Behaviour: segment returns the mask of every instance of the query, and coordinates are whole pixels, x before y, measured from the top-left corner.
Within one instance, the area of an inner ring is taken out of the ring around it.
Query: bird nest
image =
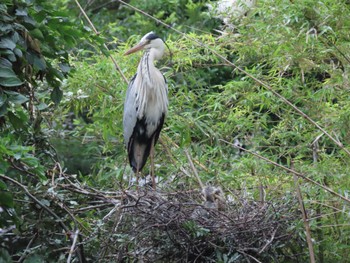
[[[283,250],[287,243],[296,239],[293,233],[293,225],[297,216],[295,202],[291,199],[281,200],[281,202],[255,202],[246,198],[237,198],[233,201],[227,201],[219,188],[207,187],[202,192],[196,191],[165,192],[149,190],[130,191],[124,192],[117,206],[104,218],[109,225],[107,233],[103,233],[109,237],[101,245],[101,256],[109,260],[120,262],[126,261],[153,262],[261,262],[280,260],[283,255]]]

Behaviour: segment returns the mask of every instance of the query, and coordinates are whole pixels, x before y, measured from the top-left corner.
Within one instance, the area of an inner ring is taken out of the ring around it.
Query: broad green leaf
[[[5,56],[3,57],[7,57],[8,60],[12,62],[15,62],[16,61],[16,57],[13,51],[9,49],[0,49],[0,55]]]
[[[23,107],[19,107],[16,109],[16,113],[17,117],[21,119],[22,121],[22,123],[26,123],[28,120],[28,116],[26,110],[25,112]]]
[[[46,64],[45,60],[41,57],[35,56],[34,59],[34,64],[33,62],[34,67],[35,67],[40,70],[45,70],[46,68]]]
[[[51,97],[50,95],[52,101],[57,105],[59,104],[63,97],[63,93],[61,89],[59,87],[55,87],[51,93]]]
[[[26,24],[27,24],[26,27],[28,27],[28,24],[30,28],[34,28],[36,25],[37,24],[35,20],[32,18],[28,16],[24,16],[23,19]]]
[[[7,12],[7,6],[4,4],[0,4],[0,12],[5,13]]]
[[[24,83],[21,80],[16,77],[14,77],[4,78],[0,77],[0,85],[6,87],[13,87],[22,85]]]
[[[31,36],[40,40],[44,40],[44,36],[40,29],[36,28],[34,30],[30,31],[30,34]]]
[[[4,49],[8,49],[13,50],[16,46],[16,44],[9,38],[2,38],[4,39],[0,40],[0,48]]]
[[[38,105],[37,104],[37,109],[41,111],[48,108],[49,107],[46,103],[42,102]]]
[[[10,91],[5,91],[5,92],[8,96],[8,101],[10,101],[15,104],[19,105],[24,103],[28,101],[29,99],[23,95],[19,93]]]
[[[6,58],[2,58],[1,56],[0,61],[0,68],[12,68],[12,63],[8,60]]]
[[[13,51],[16,56],[21,58],[23,55],[22,51],[20,49],[16,48],[13,50]]]
[[[13,30],[13,26],[9,24],[2,24],[0,27],[0,32],[4,32],[2,33],[6,34],[12,31]]]
[[[17,76],[14,71],[10,68],[1,68],[0,66],[0,77],[3,78],[9,78],[13,77],[17,78]]]
[[[0,107],[0,117],[4,116],[7,112],[7,104],[6,103],[1,106]]]
[[[12,112],[10,112],[12,111],[8,112],[8,115],[10,123],[13,125],[14,129],[18,130],[19,129],[23,128],[24,126],[23,120],[22,120],[16,115]]]
[[[71,68],[67,63],[60,63],[58,64],[62,72],[66,73],[70,72]]]
[[[19,40],[19,36],[18,32],[14,32],[11,38],[11,40],[15,43],[17,43]]]
[[[27,16],[28,14],[27,10],[25,8],[19,7],[21,8],[17,8],[15,12],[16,15],[19,16]]]

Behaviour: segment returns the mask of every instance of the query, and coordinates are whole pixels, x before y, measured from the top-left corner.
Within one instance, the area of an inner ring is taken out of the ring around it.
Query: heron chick
[[[220,187],[206,186],[202,191],[202,196],[203,194],[205,200],[204,205],[204,207],[212,209],[221,210],[223,210],[225,202],[222,189]]]
[[[165,50],[165,42],[153,32],[149,32],[142,38],[140,42],[125,53],[125,56],[141,50],[145,51],[138,66],[137,71],[133,78],[130,80],[126,94],[124,109],[123,123],[125,144],[128,152],[129,163],[136,175],[138,184],[138,175],[144,166],[151,153],[151,172],[153,189],[155,189],[154,168],[154,164],[153,160],[154,154],[154,146],[157,141],[164,122],[168,107],[168,90],[166,80],[162,73],[154,66],[154,61],[162,58]]]

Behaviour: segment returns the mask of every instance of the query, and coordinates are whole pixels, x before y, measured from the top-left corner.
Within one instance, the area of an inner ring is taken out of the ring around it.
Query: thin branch
[[[267,162],[274,165],[275,166],[283,169],[291,173],[296,175],[301,178],[323,189],[332,194],[349,203],[350,203],[350,199],[340,194],[339,194],[330,188],[315,181],[302,174],[275,162],[271,160],[256,153],[234,144],[225,140],[221,139],[219,139],[219,140],[236,148],[246,152]]]
[[[181,147],[175,143],[170,137],[164,134],[163,133],[163,138],[165,137],[167,141],[171,144],[177,149],[178,149]],[[195,164],[199,166],[206,171],[209,171],[209,169],[202,163],[197,160],[193,160]],[[161,143],[164,145],[166,144]]]
[[[343,211],[341,210],[339,211],[337,211],[325,214],[321,214],[317,216],[310,218],[308,218],[308,221],[316,220],[322,218],[329,216],[333,216],[335,214],[339,213],[343,213]],[[317,225],[318,227],[320,226],[318,225]]]
[[[67,263],[70,263],[71,262],[71,258],[74,252],[76,244],[79,234],[79,229],[78,229],[74,232],[73,236],[74,235],[72,244],[70,249],[69,254],[67,261]]]
[[[344,151],[350,156],[350,151],[346,148],[345,148],[343,144],[335,138],[306,114],[286,98],[273,89],[272,87],[263,81],[257,78],[227,59],[225,56],[219,53],[212,48],[200,41],[192,37],[191,37],[160,20],[147,13],[142,10],[135,7],[121,0],[117,0],[132,9],[146,16],[172,30],[181,35],[190,41],[194,42],[200,46],[205,48],[221,59],[223,61],[233,67],[253,80],[271,92],[280,99],[286,104],[296,111],[297,113],[303,117],[323,133],[335,143],[339,147]]]
[[[333,228],[334,227],[350,227],[350,224],[337,224],[333,225],[323,225],[318,227],[323,228],[331,227]]]
[[[202,182],[194,165],[192,161],[192,159],[187,149],[184,149],[184,151],[190,164],[192,170],[202,190],[204,189],[204,186]]]
[[[310,263],[315,263],[315,257],[313,245],[311,235],[311,231],[306,210],[304,204],[303,200],[302,195],[298,181],[298,177],[294,174],[293,175],[294,183],[296,188],[297,196],[299,203],[300,209],[302,213],[302,216],[306,234],[306,238],[309,250]]]
[[[251,258],[256,262],[259,263],[263,263],[251,255],[241,250],[236,250],[240,253],[242,253],[242,254]]]
[[[75,0],[76,3],[84,16],[95,33],[97,35],[99,35],[100,34],[95,27],[84,10],[80,4],[78,0]],[[117,70],[120,74],[125,82],[126,83],[128,84],[128,79],[126,78],[118,64],[112,55],[110,53],[110,57],[114,64]],[[110,51],[106,44],[103,45],[106,50]]]
[[[18,261],[19,263],[23,262],[28,255],[29,254],[29,250],[30,250],[33,243],[36,239],[38,237],[38,233],[36,232],[31,239],[25,249],[23,254]]]
[[[271,236],[270,240],[268,240],[264,246],[258,253],[261,254],[266,248],[267,247],[273,242],[275,235],[277,231],[278,227],[276,227]]]
[[[0,174],[0,178],[9,181],[23,189],[28,197],[29,197],[42,208],[46,211],[58,221],[58,222],[65,231],[67,233],[70,231],[68,227],[64,224],[62,220],[58,215],[45,205],[43,203],[30,193],[26,186],[15,180],[7,176]]]
[[[318,216],[316,218],[316,226],[317,226],[316,230],[316,234],[318,241],[318,259],[319,263],[324,263],[324,248],[322,240],[324,239],[322,228],[321,230],[318,226],[322,226],[322,212],[321,208],[322,208],[320,204],[319,203],[316,207],[316,212]],[[317,168],[319,156],[318,154],[319,152],[319,140],[323,134],[319,135],[311,144],[312,148],[313,158],[313,165]],[[320,196],[320,192],[318,188],[317,195],[318,196]],[[325,182],[324,177],[323,175],[322,177],[322,181]],[[311,221],[310,217],[309,219],[308,217],[307,222]],[[334,212],[337,213],[337,211]]]

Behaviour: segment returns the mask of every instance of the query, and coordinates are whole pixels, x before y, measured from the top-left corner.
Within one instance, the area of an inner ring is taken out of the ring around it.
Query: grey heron
[[[145,50],[138,67],[136,73],[129,83],[125,99],[123,120],[124,136],[125,143],[128,153],[129,163],[137,177],[137,184],[139,177],[139,173],[145,165],[147,159],[151,154],[151,172],[153,189],[155,189],[154,168],[154,147],[157,141],[164,122],[165,117],[168,108],[167,85],[165,78],[161,72],[154,66],[154,61],[162,58],[165,50],[165,42],[153,32],[149,32],[142,38],[140,42],[125,53],[127,55],[141,50]]]

